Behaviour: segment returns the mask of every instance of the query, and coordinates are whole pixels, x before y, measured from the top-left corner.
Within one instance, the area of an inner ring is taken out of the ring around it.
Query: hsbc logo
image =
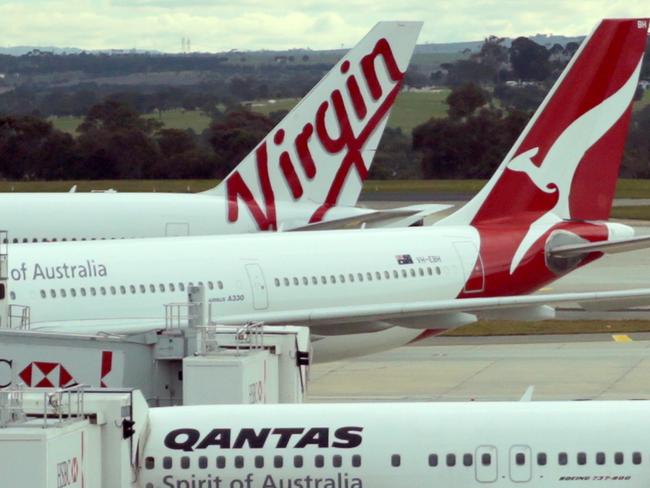
[[[56,387],[65,388],[77,385],[78,383],[69,372],[61,363],[51,362],[34,361],[27,365],[18,375],[26,386],[40,388],[52,388]]]

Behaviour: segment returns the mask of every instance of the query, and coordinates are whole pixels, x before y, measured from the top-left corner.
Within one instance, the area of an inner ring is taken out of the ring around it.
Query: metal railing
[[[28,418],[24,406],[24,395],[27,391],[42,393],[42,408],[40,413],[30,413],[29,417],[42,417],[42,429],[68,422],[76,421],[85,417],[85,401],[86,385],[77,385],[67,388],[42,391],[33,389],[29,390],[21,385],[13,385],[0,391],[0,428],[5,428],[22,424]],[[55,418],[57,422],[50,422]]]
[[[25,305],[11,304],[8,311],[8,326],[10,329],[29,330],[31,325],[31,310],[29,306]]]
[[[254,323],[249,323],[239,327],[214,325],[199,327],[200,333],[200,345],[198,353],[204,355],[218,352],[224,349],[235,350],[238,355],[241,349],[252,350],[259,350],[264,348],[264,331],[263,322],[256,322]]]
[[[165,309],[165,329],[176,329],[189,326],[190,322],[197,318],[196,305],[195,303],[187,302],[180,303],[169,303],[164,305]]]

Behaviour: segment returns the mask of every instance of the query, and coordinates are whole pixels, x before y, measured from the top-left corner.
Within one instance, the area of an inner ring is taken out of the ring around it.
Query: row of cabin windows
[[[326,462],[325,456],[317,454],[314,458],[314,466],[317,468],[323,468],[328,464],[335,468],[341,468],[345,462],[342,455],[333,455],[330,462]],[[302,455],[295,455],[292,459],[287,456],[287,466],[292,460],[294,468],[303,468],[305,460]],[[199,456],[196,462],[199,469],[206,469],[211,468],[208,456]],[[285,456],[277,455],[272,457],[272,464],[274,468],[283,468],[285,464]],[[191,465],[191,458],[188,456],[182,456],[177,461],[181,469],[190,469]],[[213,465],[218,469],[224,469],[227,465],[227,458],[224,456],[217,456],[214,461]],[[240,469],[245,467],[245,456],[235,456],[232,460],[232,465],[236,468]],[[253,463],[254,467],[260,469],[265,467],[265,456],[258,455],[253,458]],[[162,468],[168,470],[173,468],[174,460],[171,456],[166,456],[162,458]],[[156,461],[154,457],[145,457],[145,469],[151,470],[156,468]],[[361,455],[351,455],[349,463],[352,467],[361,467]]]
[[[177,290],[181,292],[185,292],[186,286],[183,282],[176,283],[158,284],[151,284],[109,286],[91,287],[86,288],[84,287],[78,289],[74,288],[67,289],[63,288],[59,289],[50,289],[48,295],[48,290],[42,289],[40,291],[41,298],[45,298],[49,297],[54,298],[61,297],[61,298],[82,296],[117,295],[156,293],[174,292]],[[222,281],[213,282],[207,280],[207,289],[212,290],[216,289],[223,290],[223,285]],[[196,284],[204,287],[204,282],[200,281]],[[10,292],[11,299],[15,299],[15,294]],[[187,287],[193,286],[193,282],[188,282]]]
[[[457,465],[457,454],[449,453],[444,456],[444,464],[449,467],[453,467]],[[474,456],[470,453],[466,453],[461,456],[461,461],[463,466],[470,467],[474,464]],[[579,452],[575,454],[576,465],[586,465],[588,462],[588,455],[584,452]],[[593,461],[598,465],[605,465],[607,461],[607,456],[605,452],[596,452]],[[569,454],[565,452],[559,452],[557,458],[557,465],[565,466],[569,464]],[[522,466],[527,464],[526,453],[519,452],[515,454],[514,458],[515,464]],[[536,456],[537,465],[542,466],[546,466],[549,460],[547,454],[543,452],[539,452]],[[483,453],[480,457],[480,464],[483,466],[490,466],[493,462],[491,453]],[[623,452],[615,452],[613,456],[614,465],[622,465],[625,461],[625,456]],[[439,466],[439,459],[438,454],[429,454],[428,459],[428,466],[435,467]],[[642,454],[639,452],[633,452],[631,458],[633,465],[640,465],[642,462]],[[398,453],[391,456],[391,465],[398,468],[401,464],[401,457]]]
[[[32,238],[31,240],[28,238],[15,238],[11,239],[12,243],[23,243],[52,242],[56,242],[59,240],[56,238]],[[97,238],[93,237],[91,238],[69,238],[61,238],[60,240],[61,242],[72,241],[84,241],[91,240],[89,241],[101,240],[105,240],[126,239],[123,237],[118,238],[114,237],[99,237]],[[10,241],[6,238],[4,238],[2,243],[6,244]]]
[[[441,268],[436,266],[434,271],[433,267],[419,268],[401,269],[401,273],[397,270],[380,272],[380,271],[361,273],[353,273],[324,276],[326,275],[307,277],[308,276],[290,278],[286,277],[282,278],[275,278],[274,282],[276,287],[287,286],[313,285],[324,284],[349,283],[369,281],[375,281],[395,279],[420,276],[421,277],[436,275],[441,275]]]

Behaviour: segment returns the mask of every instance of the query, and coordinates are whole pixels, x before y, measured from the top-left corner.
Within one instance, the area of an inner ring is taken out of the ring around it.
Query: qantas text
[[[191,451],[198,449],[203,449],[213,446],[223,449],[240,449],[244,448],[261,449],[268,445],[275,448],[304,448],[308,446],[313,446],[321,448],[356,448],[362,443],[362,427],[352,426],[339,427],[332,432],[328,427],[298,428],[262,428],[258,430],[251,428],[243,428],[235,432],[227,428],[215,428],[204,436],[197,429],[189,428],[183,428],[172,430],[165,436],[164,443],[167,448],[176,450]]]

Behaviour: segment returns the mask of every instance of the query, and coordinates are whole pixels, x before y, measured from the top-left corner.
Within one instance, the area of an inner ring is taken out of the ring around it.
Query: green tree
[[[517,77],[522,80],[533,81],[543,81],[548,77],[551,71],[549,60],[550,53],[546,48],[525,37],[519,37],[513,41],[510,50],[510,60],[514,72]]]
[[[469,83],[454,89],[448,96],[446,100],[448,107],[448,114],[451,119],[457,119],[471,115],[480,107],[484,105],[488,102],[488,94],[475,84]]]

